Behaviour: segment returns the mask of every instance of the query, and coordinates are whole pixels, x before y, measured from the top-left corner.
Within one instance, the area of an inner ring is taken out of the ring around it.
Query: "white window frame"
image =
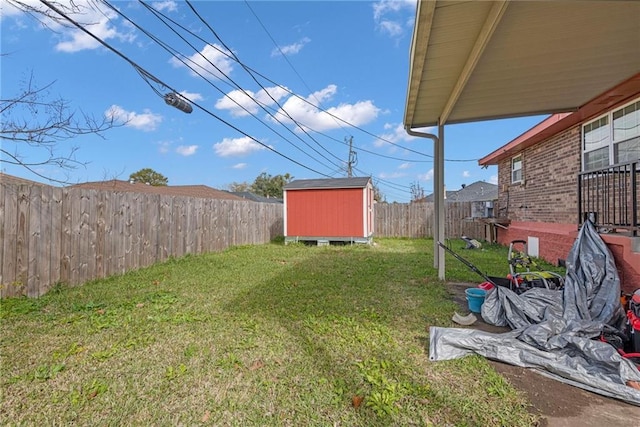
[[[618,112],[632,105],[640,102],[640,97],[614,109],[609,110],[606,114],[601,115],[594,119],[582,125],[581,130],[581,161],[582,171],[595,170],[599,168],[585,169],[585,155],[590,152],[603,149],[604,147],[608,148],[608,166],[616,164],[615,151],[615,146],[620,143],[631,140],[635,138],[640,138],[640,127],[638,127],[637,133],[631,136],[627,136],[623,139],[614,140],[614,122],[613,115]],[[586,148],[586,142],[585,138],[586,134],[585,128],[603,119],[604,118],[608,119],[605,125],[607,134],[607,138],[603,139],[602,143],[590,146],[588,150]]]
[[[511,175],[511,184],[518,184],[524,181],[523,158],[523,154],[519,154],[511,158],[511,169],[510,167]],[[515,179],[515,172],[519,171],[520,175],[519,179]],[[518,162],[519,166],[516,170],[515,167]]]

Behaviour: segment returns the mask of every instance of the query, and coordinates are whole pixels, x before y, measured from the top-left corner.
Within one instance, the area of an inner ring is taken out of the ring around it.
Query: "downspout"
[[[438,269],[438,276],[440,280],[445,280],[445,258],[444,249],[438,245],[438,242],[444,242],[445,238],[444,227],[444,167],[443,126],[438,123],[438,132],[441,137],[430,133],[419,132],[412,130],[407,124],[404,129],[409,135],[418,137],[431,139],[434,143],[434,239],[434,267]]]

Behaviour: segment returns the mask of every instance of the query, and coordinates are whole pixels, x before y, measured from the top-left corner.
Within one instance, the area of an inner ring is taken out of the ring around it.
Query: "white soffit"
[[[411,50],[410,73],[404,120],[405,127],[416,128],[436,125],[440,119],[442,124],[571,111],[575,110],[608,89],[640,72],[640,1],[596,0],[550,1],[430,1],[419,1]]]

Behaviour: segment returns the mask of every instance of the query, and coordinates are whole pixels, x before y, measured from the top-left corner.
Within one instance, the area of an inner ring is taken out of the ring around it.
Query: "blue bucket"
[[[486,294],[486,290],[479,288],[469,288],[465,290],[465,292],[467,298],[469,309],[472,312],[476,313],[480,313],[482,305],[484,302]]]

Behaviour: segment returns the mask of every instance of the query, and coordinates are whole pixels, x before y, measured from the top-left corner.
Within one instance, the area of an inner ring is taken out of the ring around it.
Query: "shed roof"
[[[435,0],[418,2],[415,26],[411,50],[409,81],[404,120],[405,127],[414,128],[491,119],[574,111],[610,88],[623,82],[640,71],[640,1],[603,0],[559,1],[468,1]]]
[[[239,200],[243,200],[242,198],[226,191],[216,189],[203,185],[164,186],[154,186],[141,183],[130,183],[129,181],[115,180],[108,181],[88,182],[70,186],[67,188],[78,188],[99,190],[121,192],[135,192],[140,193],[203,198]]]
[[[350,177],[346,178],[339,178],[317,179],[295,180],[285,185],[283,190],[323,189],[334,188],[336,189],[341,188],[364,188],[370,183],[371,179],[370,177]]]

